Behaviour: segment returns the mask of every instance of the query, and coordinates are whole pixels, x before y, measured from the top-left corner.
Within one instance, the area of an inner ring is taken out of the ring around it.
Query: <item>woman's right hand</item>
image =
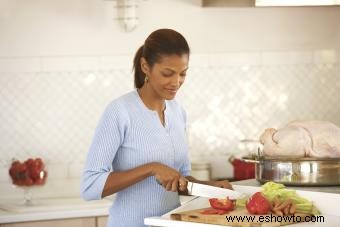
[[[179,190],[181,191],[185,191],[186,190],[187,180],[176,170],[161,163],[151,163],[152,173],[152,174],[156,179],[167,191],[171,191],[175,192]]]

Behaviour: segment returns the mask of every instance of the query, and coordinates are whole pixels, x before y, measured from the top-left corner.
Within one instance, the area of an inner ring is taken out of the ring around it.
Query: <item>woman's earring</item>
[[[144,83],[147,83],[148,81],[148,76],[145,76]]]

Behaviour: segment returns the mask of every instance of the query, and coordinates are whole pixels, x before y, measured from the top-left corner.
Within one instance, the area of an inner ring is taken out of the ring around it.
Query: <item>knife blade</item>
[[[203,197],[214,198],[224,198],[228,197],[233,200],[235,199],[239,199],[245,197],[245,194],[233,190],[222,188],[216,187],[208,185],[197,183],[189,182],[188,180],[187,185],[188,194],[191,195]]]

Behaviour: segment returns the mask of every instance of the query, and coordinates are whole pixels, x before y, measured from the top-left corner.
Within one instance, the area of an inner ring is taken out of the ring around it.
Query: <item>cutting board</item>
[[[222,215],[214,214],[202,214],[199,212],[209,208],[185,211],[184,212],[172,213],[169,217],[174,220],[194,222],[200,223],[211,224],[232,226],[247,227],[270,227],[287,225],[295,223],[292,216],[290,220],[283,220],[282,222],[278,222],[278,219],[274,219],[280,217],[273,214],[263,215],[250,215],[245,208],[238,207],[230,213]],[[309,216],[309,214],[299,213],[294,216],[300,216],[303,221],[305,216]],[[264,216],[263,222],[259,221],[260,216]],[[239,219],[237,221],[236,217],[240,218],[244,217],[243,221]],[[232,218],[235,217],[233,221],[227,218]],[[250,218],[254,218],[253,222]],[[246,215],[249,219],[247,221]]]

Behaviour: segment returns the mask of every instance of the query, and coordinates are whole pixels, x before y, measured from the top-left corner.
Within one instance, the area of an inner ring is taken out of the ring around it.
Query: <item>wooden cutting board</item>
[[[211,224],[232,226],[247,227],[268,227],[281,226],[296,223],[297,221],[292,219],[294,218],[287,215],[287,218],[290,217],[290,220],[286,219],[285,221],[281,216],[283,222],[279,222],[281,219],[274,219],[280,217],[274,214],[262,215],[250,215],[246,209],[247,208],[242,208],[238,207],[230,213],[222,215],[214,214],[202,214],[199,212],[209,208],[193,210],[175,213],[170,214],[170,218],[174,220],[194,222],[200,223]],[[301,213],[299,214],[295,214],[295,217],[300,216],[302,221],[305,219],[303,218],[310,215],[308,214]],[[260,216],[263,216],[263,222],[259,221]],[[230,219],[234,217],[234,221]],[[239,218],[243,217],[243,221]],[[239,220],[236,219],[237,216]]]

